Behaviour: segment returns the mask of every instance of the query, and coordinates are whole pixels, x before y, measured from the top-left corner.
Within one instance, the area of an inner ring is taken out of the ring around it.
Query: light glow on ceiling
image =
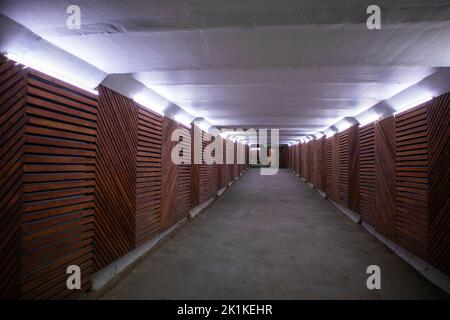
[[[47,63],[48,59],[33,57],[30,55],[19,55],[12,53],[7,53],[6,56],[9,60],[11,60],[38,71],[72,85],[91,93],[98,95],[98,91],[94,89],[96,86],[96,84],[83,83],[78,80],[73,79],[73,76],[66,75],[68,72],[56,67],[54,63],[51,64]]]
[[[196,125],[201,129],[206,132],[209,132],[210,128],[212,128],[212,125],[208,122],[205,120],[199,120],[201,121],[196,121],[195,124]]]
[[[333,129],[334,128],[330,128],[326,130],[325,133],[326,138],[332,137],[333,135],[337,133],[337,130]]]
[[[186,115],[182,114],[179,114],[174,117],[174,118],[176,121],[188,127],[190,127],[193,120],[194,119],[189,119]]]
[[[380,119],[381,115],[376,113],[370,113],[370,114],[362,116],[358,120],[360,128],[362,126],[364,126],[377,120]]]
[[[322,132],[318,132],[314,134],[315,139],[319,139],[323,137],[324,135],[324,133]]]
[[[420,105],[433,99],[433,96],[431,95],[426,95],[407,103],[406,103],[399,107],[397,108],[396,106],[396,112],[394,112],[394,116],[407,110],[415,107]]]
[[[342,119],[342,120],[335,124],[335,125],[338,130],[338,132],[341,132],[351,127],[351,126],[355,124],[345,119]]]
[[[144,107],[148,109],[164,116],[164,108],[160,106],[154,101],[152,101],[151,97],[144,92],[141,92],[134,96],[133,97],[132,99]]]

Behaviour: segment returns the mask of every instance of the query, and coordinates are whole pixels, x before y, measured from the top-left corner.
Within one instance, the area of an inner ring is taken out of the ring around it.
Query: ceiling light
[[[376,113],[372,113],[372,114],[367,115],[363,117],[361,118],[363,119],[358,119],[359,125],[360,127],[371,123],[377,120],[381,117],[381,115]]]
[[[333,135],[337,133],[337,130],[333,129],[334,128],[330,128],[326,130],[325,133],[326,138],[332,137]]]
[[[411,108],[413,108],[422,104],[433,99],[433,96],[431,95],[426,95],[413,101],[409,103],[403,105],[403,106],[395,109],[397,110],[394,114],[394,116],[407,110]]]
[[[318,132],[314,134],[314,137],[317,139],[319,139],[323,137],[324,135],[324,133],[322,132]]]
[[[144,92],[141,92],[133,97],[134,102],[135,101],[144,107],[148,109],[164,116],[163,108],[159,107],[157,103],[151,100],[151,97]]]
[[[211,125],[204,122],[202,122],[198,124],[198,127],[203,130],[203,131],[208,132],[211,127],[212,127]]]
[[[6,56],[9,59],[28,67],[43,73],[67,83],[82,89],[91,93],[98,95],[98,91],[94,89],[97,85],[82,83],[64,74],[65,72],[61,70],[57,70],[54,64],[45,63],[45,59],[37,59],[30,57],[21,56],[11,53],[7,53]]]
[[[355,124],[345,119],[343,119],[336,124],[335,125],[338,130],[338,132],[341,132],[349,128]]]
[[[192,126],[191,125],[192,120],[189,120],[185,115],[179,114],[180,115],[176,115],[175,118],[176,121],[188,127]]]

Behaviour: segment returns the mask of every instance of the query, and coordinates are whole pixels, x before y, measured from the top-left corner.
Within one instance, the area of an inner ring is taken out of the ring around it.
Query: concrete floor
[[[250,169],[245,175],[211,206],[167,240],[139,264],[121,281],[104,295],[102,299],[410,299],[449,298],[446,294],[428,281],[359,225],[354,223],[288,170],[281,170],[276,176],[259,176],[259,169]],[[368,290],[366,286],[366,267],[373,264],[381,266],[381,290]]]

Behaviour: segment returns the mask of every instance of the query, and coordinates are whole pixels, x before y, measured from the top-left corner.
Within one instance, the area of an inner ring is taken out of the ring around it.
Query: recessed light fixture
[[[7,53],[5,56],[10,60],[21,64],[25,67],[29,67],[43,73],[67,83],[89,92],[98,95],[98,91],[94,89],[95,85],[89,85],[75,80],[70,77],[65,75],[63,71],[56,69],[54,65],[47,64],[44,59],[34,59],[30,57],[21,56],[11,53]]]

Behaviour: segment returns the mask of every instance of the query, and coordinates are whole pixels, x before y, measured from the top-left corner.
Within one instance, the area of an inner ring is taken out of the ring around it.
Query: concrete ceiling
[[[73,1],[50,0],[30,1],[14,0],[0,4],[0,13],[24,26],[47,42],[77,57],[104,72],[124,81],[136,80],[196,117],[203,117],[216,126],[234,128],[281,128],[282,142],[292,141],[301,136],[324,130],[344,117],[353,116],[401,92],[450,65],[450,1],[376,1],[382,11],[382,30],[367,30],[365,23],[367,18],[366,9],[373,1],[350,0],[342,1],[253,1],[215,0],[145,1],[77,0],[82,16],[82,27],[79,31],[66,29],[66,9]]]

